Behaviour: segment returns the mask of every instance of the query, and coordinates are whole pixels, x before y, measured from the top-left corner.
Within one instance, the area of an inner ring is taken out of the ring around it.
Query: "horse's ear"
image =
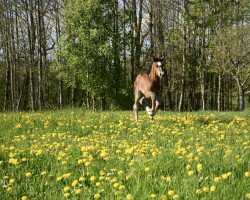
[[[153,63],[154,62],[158,61],[157,60],[157,59],[154,55],[152,58]]]

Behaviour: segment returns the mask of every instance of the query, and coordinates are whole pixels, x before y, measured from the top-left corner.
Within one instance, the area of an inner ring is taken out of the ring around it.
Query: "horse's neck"
[[[153,82],[157,82],[158,80],[157,75],[155,71],[153,65],[152,67],[149,75]]]

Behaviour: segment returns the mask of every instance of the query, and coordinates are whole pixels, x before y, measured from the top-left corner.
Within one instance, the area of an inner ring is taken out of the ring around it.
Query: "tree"
[[[250,69],[250,42],[249,38],[250,32],[250,26],[245,26],[241,27],[237,26],[233,26],[229,27],[223,28],[221,30],[217,31],[212,40],[210,49],[211,53],[211,57],[215,66],[221,68],[225,72],[232,76],[236,83],[238,89],[239,105],[239,110],[242,111],[245,109],[245,102],[244,98],[246,93],[250,92],[246,90],[249,89]],[[216,63],[221,64],[219,67]]]

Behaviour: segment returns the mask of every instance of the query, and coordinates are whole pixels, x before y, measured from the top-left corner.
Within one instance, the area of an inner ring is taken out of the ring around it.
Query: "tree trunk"
[[[71,108],[74,108],[74,87],[71,87]]]
[[[221,103],[221,97],[220,99],[221,95],[221,76],[219,73],[218,80],[218,84],[217,99],[217,110],[220,111],[221,111],[221,105],[220,107]]]
[[[58,106],[60,110],[61,110],[63,106],[62,97],[62,80],[61,78],[58,82]]]
[[[244,91],[239,79],[236,79],[237,84],[238,88],[238,92],[239,104],[239,111],[244,111],[245,109],[245,104],[244,95]]]

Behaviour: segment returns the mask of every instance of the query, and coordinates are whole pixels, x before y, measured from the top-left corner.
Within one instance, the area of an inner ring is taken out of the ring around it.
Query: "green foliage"
[[[125,74],[120,68],[119,64],[114,65],[114,54],[120,52],[114,52],[113,47],[115,41],[116,33],[113,32],[113,16],[112,11],[113,1],[101,1],[97,0],[93,1],[83,0],[77,0],[73,1],[67,1],[65,8],[65,37],[60,40],[58,55],[58,62],[54,64],[54,69],[58,74],[59,77],[63,77],[63,80],[70,85],[80,84],[81,89],[85,90],[95,97],[105,98],[109,100],[113,99],[114,102],[119,102],[122,97],[124,100],[124,95],[128,97],[128,88],[126,83],[127,81]],[[117,95],[118,91],[114,91],[114,87],[119,88],[116,90],[122,90],[123,96]],[[121,81],[117,83],[116,79]]]

